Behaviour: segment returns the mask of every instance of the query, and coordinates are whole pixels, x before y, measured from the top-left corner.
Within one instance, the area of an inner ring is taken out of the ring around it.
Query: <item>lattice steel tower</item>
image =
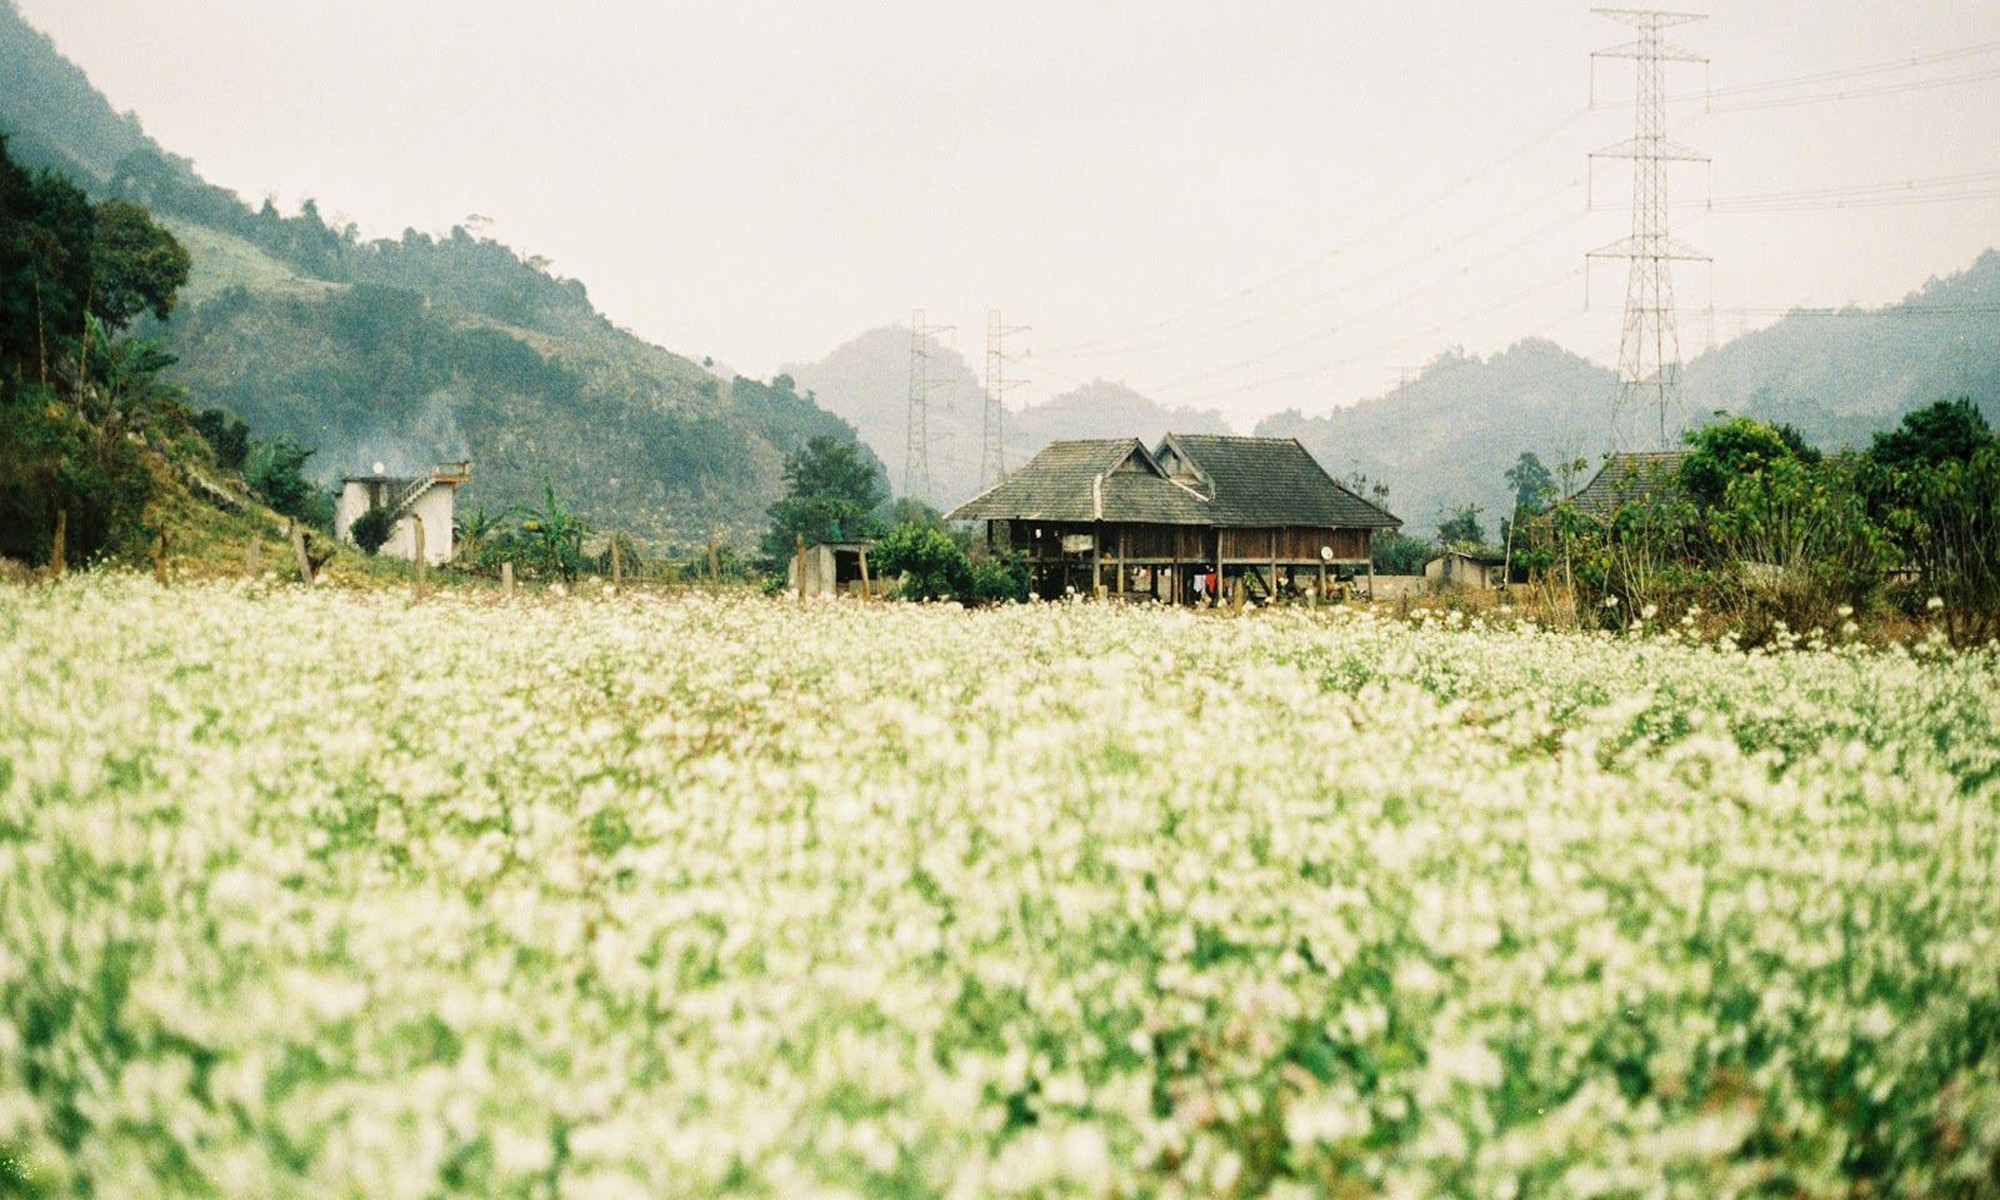
[[[1708,256],[1670,237],[1667,163],[1708,161],[1706,156],[1666,135],[1665,65],[1669,62],[1706,63],[1708,59],[1665,41],[1667,28],[1706,19],[1700,14],[1652,10],[1596,9],[1595,13],[1633,27],[1639,36],[1632,42],[1596,52],[1592,57],[1592,85],[1597,58],[1633,58],[1637,67],[1635,136],[1589,156],[1630,159],[1633,163],[1632,235],[1589,253],[1588,258],[1622,258],[1630,260],[1620,356],[1619,389],[1612,414],[1611,438],[1614,448],[1638,446],[1654,431],[1662,448],[1667,447],[1670,425],[1677,428],[1685,416],[1680,393],[1681,363],[1671,269],[1674,260],[1708,261]]]
[[[1005,379],[1005,364],[1012,359],[1005,351],[1005,339],[1012,334],[1027,332],[1030,326],[1005,326],[1000,309],[991,309],[988,315],[984,415],[982,425],[982,449],[979,485],[981,491],[998,482],[1005,476],[1004,443],[1004,392],[1026,384],[1026,379]]]
[[[926,324],[924,309],[914,311],[911,333],[909,388],[906,433],[906,455],[902,490],[904,495],[917,497],[928,503],[934,501],[929,459],[928,402],[933,387],[928,372],[929,349],[934,336],[952,331],[952,326]]]

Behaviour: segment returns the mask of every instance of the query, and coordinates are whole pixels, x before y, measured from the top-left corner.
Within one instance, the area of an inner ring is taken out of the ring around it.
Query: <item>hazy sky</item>
[[[1315,411],[1377,393],[1451,344],[1484,354],[1537,331],[1597,360],[1615,362],[1624,264],[1596,266],[1586,313],[1583,251],[1625,234],[1629,167],[1603,163],[1585,212],[1585,153],[1630,135],[1632,64],[1600,63],[1597,111],[1587,111],[1590,52],[1629,34],[1577,2],[1217,3],[833,3],[456,0],[21,0],[22,11],[166,146],[253,202],[272,193],[287,212],[306,196],[375,237],[486,215],[496,236],[583,281],[611,319],[664,346],[761,376],[921,308],[958,327],[957,344],[979,366],[988,307],[1034,329],[1019,341],[1030,399],[1096,376],[1127,381],[1165,401],[1218,407],[1241,425],[1286,406]],[[1670,91],[1724,94],[1675,104],[1673,129],[1715,160],[1675,172],[1677,233],[1711,254],[1718,338],[1771,319],[1752,308],[1889,302],[2000,241],[2000,5],[1991,0],[1758,1],[1697,6],[1711,18],[1677,32],[1713,66],[1675,68]],[[1707,343],[1710,268],[1684,265],[1678,275],[1688,356]]]

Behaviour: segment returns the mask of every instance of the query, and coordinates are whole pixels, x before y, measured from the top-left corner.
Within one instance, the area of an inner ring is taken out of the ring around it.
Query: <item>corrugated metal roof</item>
[[[1681,498],[1680,468],[1691,452],[1684,450],[1616,452],[1609,456],[1604,465],[1583,488],[1563,502],[1601,521],[1610,519],[1617,510],[1637,504],[1659,502]]]
[[[954,520],[1096,521],[1235,527],[1304,526],[1346,528],[1395,528],[1401,521],[1334,481],[1296,440],[1202,435],[1168,435],[1161,448],[1172,446],[1198,468],[1201,478],[1187,485],[1168,478],[1138,439],[1073,440],[1052,443],[1007,479],[948,514]]]

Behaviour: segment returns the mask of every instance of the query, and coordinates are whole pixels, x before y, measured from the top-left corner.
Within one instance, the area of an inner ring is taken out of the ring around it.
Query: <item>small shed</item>
[[[791,593],[809,598],[842,595],[865,595],[864,582],[873,578],[867,567],[867,557],[873,543],[865,541],[815,543],[806,546],[802,553],[795,553],[788,563],[787,586]]]
[[[353,544],[352,525],[363,514],[377,508],[391,508],[396,519],[390,536],[377,552],[381,555],[410,560],[416,559],[420,529],[424,559],[433,565],[449,560],[455,552],[455,491],[470,480],[470,461],[440,464],[427,474],[413,477],[388,476],[378,462],[372,475],[345,477],[336,505],[335,530],[340,540]]]
[[[1444,588],[1489,589],[1501,587],[1505,584],[1506,557],[1502,553],[1480,549],[1451,548],[1426,562],[1423,577],[1433,590]]]

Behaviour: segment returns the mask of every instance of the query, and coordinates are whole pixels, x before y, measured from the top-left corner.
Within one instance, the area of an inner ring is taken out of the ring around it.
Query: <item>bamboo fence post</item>
[[[67,509],[58,509],[53,533],[50,564],[53,576],[60,577],[66,572]]]
[[[802,532],[795,532],[795,564],[798,598],[802,604],[806,598],[806,584],[805,541]]]
[[[864,603],[872,601],[873,597],[866,549],[865,545],[859,552],[859,562],[862,586],[862,598]]]
[[[244,563],[244,573],[248,578],[256,575],[261,562],[262,543],[261,534],[253,534],[246,545]]]
[[[504,595],[510,598],[515,594],[514,564],[510,560],[501,563],[501,579]]]
[[[612,576],[614,588],[622,586],[622,557],[618,535],[614,532],[611,536],[610,543],[610,552]]]
[[[716,538],[711,535],[707,544],[707,556],[709,580],[712,589],[719,589],[720,582],[718,552]]]
[[[304,532],[295,519],[288,522],[289,533],[302,583],[309,586],[314,582],[314,574],[310,558],[307,552]]]

